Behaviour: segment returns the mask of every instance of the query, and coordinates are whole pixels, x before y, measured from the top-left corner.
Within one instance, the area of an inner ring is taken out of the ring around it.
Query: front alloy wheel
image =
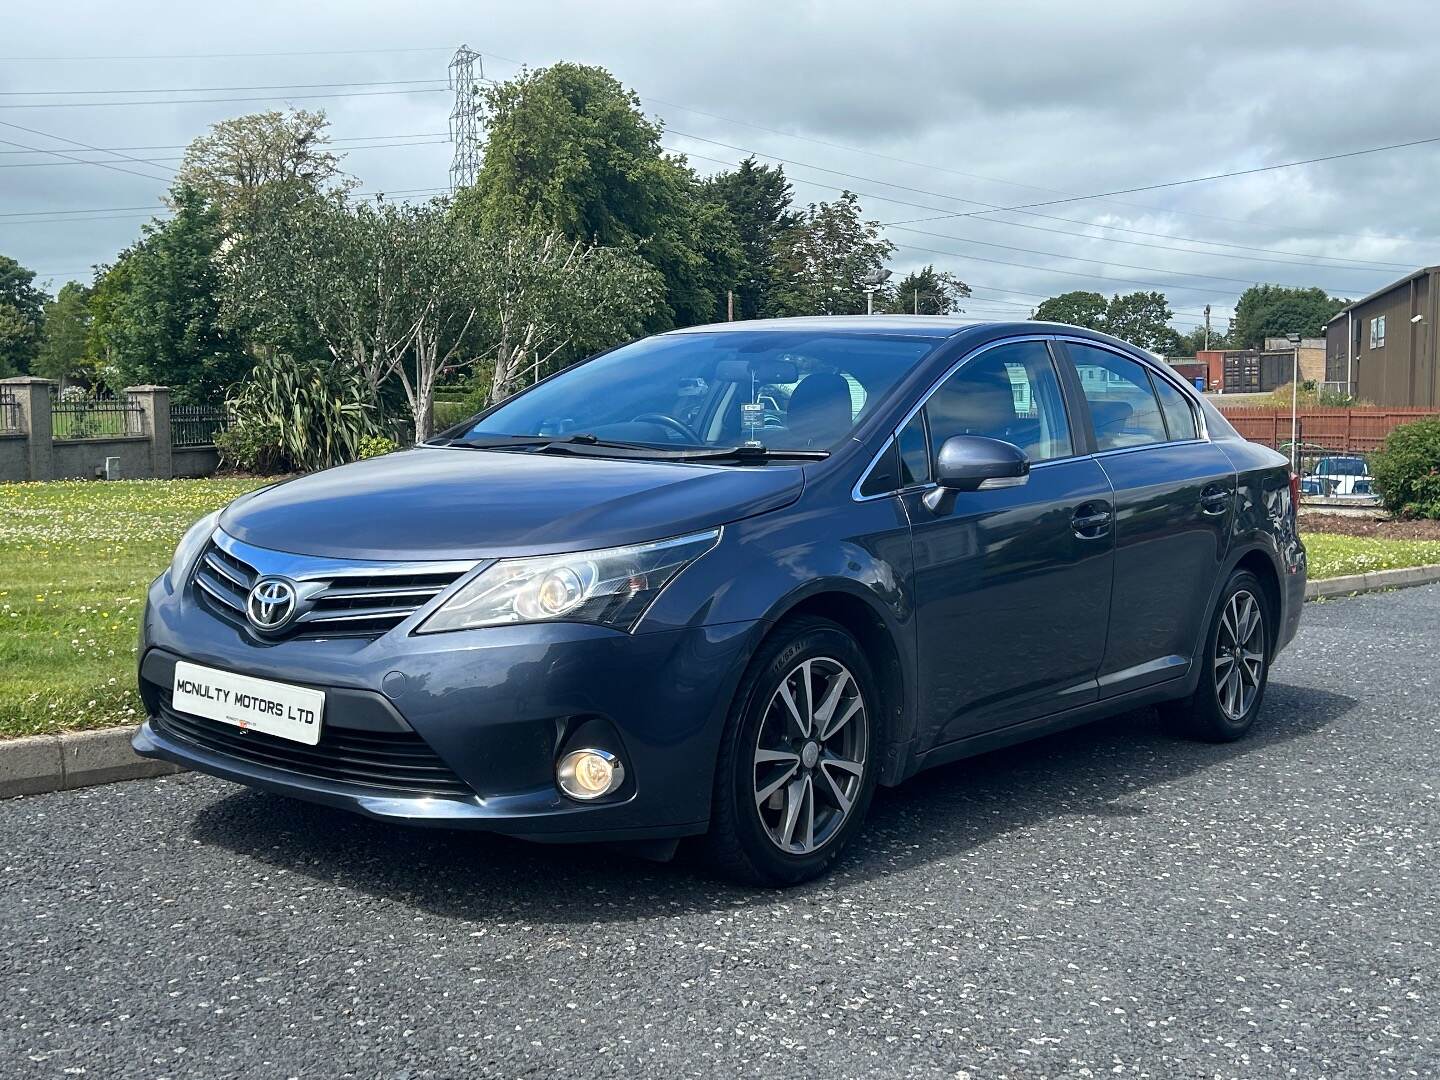
[[[838,834],[852,809],[865,779],[868,721],[864,697],[851,671],[833,657],[824,656],[802,660],[778,683],[760,725],[754,752],[754,801],[769,839],[784,853],[806,855],[824,846]]]
[[[822,874],[862,824],[876,783],[877,748],[884,713],[866,655],[848,630],[827,619],[807,616],[789,618],[775,627],[761,645],[738,686],[718,749],[710,830],[705,841],[711,865],[732,878],[760,885],[792,885]]]

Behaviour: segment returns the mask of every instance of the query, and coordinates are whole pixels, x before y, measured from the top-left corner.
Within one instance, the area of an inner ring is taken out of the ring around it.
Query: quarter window
[[[957,435],[978,435],[1008,442],[1024,450],[1032,461],[1044,461],[1073,453],[1061,391],[1046,344],[1038,342],[1015,342],[989,349],[966,363],[935,392],[926,405],[933,454],[947,439]]]
[[[930,456],[922,410],[915,415],[899,434],[900,475],[902,487],[928,483],[930,479]]]
[[[1193,409],[1183,393],[1161,377],[1153,377],[1152,381],[1161,406],[1170,440],[1176,441],[1198,438],[1198,429]]]
[[[1068,348],[1089,406],[1097,448],[1102,451],[1164,442],[1168,439],[1165,424],[1147,372],[1142,365],[1110,351],[1089,346],[1070,344]]]

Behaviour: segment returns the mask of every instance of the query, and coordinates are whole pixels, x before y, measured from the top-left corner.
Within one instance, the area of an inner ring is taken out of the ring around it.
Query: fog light
[[[612,753],[597,749],[583,749],[567,753],[560,761],[556,771],[558,785],[566,795],[579,800],[593,800],[616,790],[624,781],[624,767]]]

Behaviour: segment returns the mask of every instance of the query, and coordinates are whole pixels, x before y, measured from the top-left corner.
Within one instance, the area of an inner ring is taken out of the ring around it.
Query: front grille
[[[397,626],[471,567],[469,563],[371,563],[309,558],[247,547],[217,532],[197,563],[193,581],[200,596],[212,611],[238,626],[249,626],[245,611],[248,594],[258,579],[269,574],[280,574],[295,580],[302,597],[302,614],[278,637],[287,638],[376,637]]]
[[[170,693],[162,691],[158,715],[151,721],[163,734],[223,756],[311,778],[380,791],[410,795],[471,796],[474,792],[413,732],[375,731],[324,726],[319,743],[313,747],[174,710]]]

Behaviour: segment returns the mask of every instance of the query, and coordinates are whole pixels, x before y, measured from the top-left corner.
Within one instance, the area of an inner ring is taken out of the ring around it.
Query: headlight
[[[587,622],[629,631],[667,583],[687,565],[716,545],[722,530],[713,530],[646,544],[570,554],[500,560],[466,583],[419,627],[418,632],[429,633],[507,624],[552,621]]]
[[[168,572],[169,586],[173,592],[183,586],[185,576],[215,530],[220,511],[215,511],[196,522],[184,535],[178,544]]]

